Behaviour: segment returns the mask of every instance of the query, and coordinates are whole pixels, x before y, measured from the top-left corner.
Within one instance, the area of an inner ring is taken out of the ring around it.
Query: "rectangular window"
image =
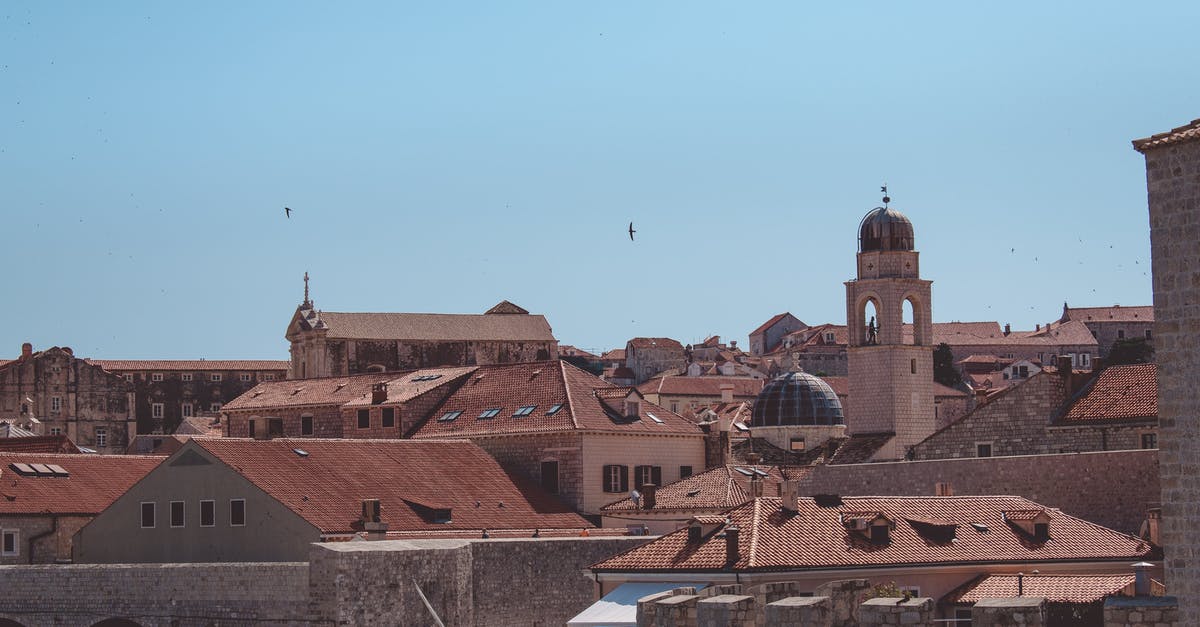
[[[248,373],[243,373],[239,375],[240,381],[245,382],[250,382],[253,378],[252,374]]]
[[[222,374],[218,373],[215,373],[210,375],[210,381],[214,382],[218,382],[222,381]]]
[[[163,403],[152,403],[152,417],[160,419],[163,418],[164,409]]]
[[[609,493],[622,493],[628,491],[628,467],[623,465],[605,465],[603,468],[603,491]]]
[[[200,500],[200,527],[215,527],[215,501],[211,500]]]
[[[991,457],[993,454],[992,447],[992,443],[988,442],[988,443],[976,443],[977,457]]]
[[[18,530],[3,530],[0,534],[2,537],[2,552],[3,556],[15,556],[19,555]]]
[[[1157,435],[1154,433],[1145,433],[1141,435],[1141,449],[1157,449]]]
[[[152,373],[151,376],[151,380],[154,382],[159,382],[163,381],[163,374],[161,373]]]
[[[51,411],[56,413],[61,411],[62,399],[58,396],[51,396]]]
[[[267,381],[272,381],[276,380],[276,375],[274,374],[266,374],[262,376],[262,380]]]
[[[170,501],[170,527],[175,528],[184,527],[184,501]]]
[[[193,374],[191,373],[182,373],[181,376],[181,380],[184,382],[189,382],[193,381]]]
[[[1118,329],[1117,332],[1117,338],[1120,339],[1125,339],[1125,333],[1124,329]]]
[[[219,412],[222,406],[222,403],[218,402],[214,402],[210,403],[210,411],[213,412]]]
[[[789,447],[791,451],[801,452],[805,450],[805,439],[802,437],[790,437]]]
[[[1144,333],[1144,337],[1148,340],[1152,339],[1152,330],[1150,329],[1146,329]]]
[[[155,518],[155,502],[141,502],[141,528],[154,528],[156,523]]]
[[[386,427],[390,428],[395,426],[395,408],[383,408],[381,411],[381,419],[382,427]]]
[[[181,403],[181,415],[184,417],[189,417],[193,416],[193,403]]]
[[[283,437],[284,433],[283,418],[268,418],[268,434],[272,437]]]
[[[309,415],[301,416],[301,435],[313,435],[314,431],[313,424],[313,416]]]
[[[678,408],[678,402],[674,400],[670,402],[670,411],[673,413],[678,413],[679,409]]]
[[[557,494],[559,491],[559,467],[557,461],[543,461],[541,464],[541,485],[542,489],[551,494]]]
[[[100,427],[96,427],[94,433],[95,445],[99,447],[103,447],[107,446],[107,433],[106,428]]]
[[[232,499],[230,502],[230,526],[245,526],[246,521],[245,500],[243,499]]]
[[[124,377],[127,382],[133,382],[134,378],[134,374],[125,374]]]
[[[55,436],[63,434],[62,433],[62,429],[59,427],[51,427],[50,430],[50,434]]]
[[[359,409],[357,412],[357,427],[360,429],[365,429],[370,427],[370,411],[367,409]]]
[[[917,360],[915,359],[911,359],[910,362],[911,374],[916,374],[917,372]]]
[[[642,465],[635,467],[635,481],[636,479],[635,489],[647,484],[653,484],[657,486],[662,486],[661,466]]]
[[[680,479],[684,479],[693,475],[693,467],[689,465],[684,466],[680,466],[679,473]]]

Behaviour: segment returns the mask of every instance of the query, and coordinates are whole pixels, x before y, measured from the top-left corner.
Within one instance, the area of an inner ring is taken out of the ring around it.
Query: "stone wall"
[[[225,411],[224,432],[226,437],[250,437],[248,424],[251,417],[259,416],[283,419],[283,432],[285,437],[343,438],[342,417],[339,405],[325,405],[322,406],[275,408],[265,410]],[[310,436],[302,435],[302,420],[303,416],[312,416],[314,433]]]
[[[582,447],[583,435],[573,432],[545,434],[523,434],[516,436],[475,437],[471,440],[483,449],[507,470],[537,485],[543,485],[542,461],[556,461],[558,465],[558,496],[565,503],[578,510],[582,510],[584,501]]]
[[[261,381],[285,379],[288,372],[282,361],[280,369],[263,371],[245,370],[198,370],[192,371],[164,370],[111,370],[131,381],[135,394],[135,412],[139,433],[174,433],[184,418],[184,404],[191,406],[189,415],[196,416],[211,412],[214,404],[221,405],[231,401],[251,389]],[[158,417],[153,416],[153,407],[156,403],[162,405],[162,415]],[[161,376],[160,382],[152,380],[156,374]],[[220,379],[213,382],[213,375],[217,375]],[[189,377],[189,381],[184,380],[185,375]]]
[[[1173,596],[1151,597],[1111,597],[1105,600],[1103,612],[1104,620],[1104,627],[1172,627],[1190,623],[1179,622],[1179,600]]]
[[[7,516],[0,517],[0,529],[18,531],[18,555],[0,557],[0,564],[40,564],[53,563],[57,560],[70,560],[72,556],[72,539],[75,533],[92,520],[92,516],[48,515]]]
[[[801,494],[835,493],[845,496],[934,495],[937,482],[950,483],[955,495],[980,495],[1001,494],[1022,496],[1044,505],[1059,508],[1069,514],[1127,533],[1138,533],[1148,509],[1157,505],[1159,499],[1158,450],[1132,450],[1067,454],[955,459],[846,465],[824,465],[815,467],[812,473],[800,481]]]

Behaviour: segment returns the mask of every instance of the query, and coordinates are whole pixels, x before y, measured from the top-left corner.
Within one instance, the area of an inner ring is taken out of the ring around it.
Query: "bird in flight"
[[[290,219],[290,215],[292,211],[289,207],[285,207],[285,214],[288,219]]]
[[[628,230],[631,241],[634,241],[634,235],[637,231],[633,228],[633,224],[631,221],[628,228]]]

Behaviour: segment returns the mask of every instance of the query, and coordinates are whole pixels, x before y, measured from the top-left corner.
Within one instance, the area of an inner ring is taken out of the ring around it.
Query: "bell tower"
[[[933,392],[931,281],[921,279],[919,273],[919,253],[914,250],[913,224],[900,212],[887,206],[891,199],[884,195],[884,205],[869,212],[860,223],[856,280],[846,281],[847,301],[849,393],[851,412],[846,421],[848,435],[881,434],[890,433],[895,435],[872,460],[903,459],[909,447],[933,433],[936,428]],[[907,326],[904,321],[905,304],[912,308],[912,324]]]

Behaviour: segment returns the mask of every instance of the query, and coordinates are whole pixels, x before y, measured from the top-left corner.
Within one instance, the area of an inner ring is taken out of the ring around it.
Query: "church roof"
[[[1132,141],[1133,147],[1139,152],[1145,153],[1149,149],[1172,145],[1200,139],[1200,118],[1189,123],[1166,132],[1156,134],[1149,137]]]
[[[513,313],[497,314],[384,313],[313,312],[316,316],[300,316],[301,324],[310,329],[321,323],[328,327],[327,338],[352,339],[451,341],[556,341],[545,316]]]

